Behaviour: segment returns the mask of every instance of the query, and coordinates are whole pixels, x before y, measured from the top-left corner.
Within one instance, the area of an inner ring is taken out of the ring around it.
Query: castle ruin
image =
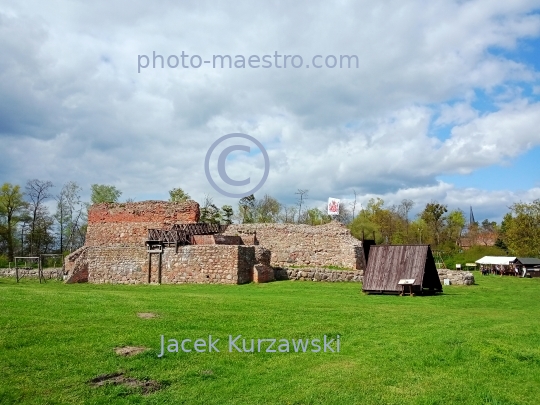
[[[346,227],[336,222],[317,226],[289,224],[234,224],[226,226],[199,224],[199,204],[193,201],[182,202],[145,201],[129,203],[104,203],[91,206],[88,212],[88,226],[85,246],[70,254],[65,260],[65,281],[69,283],[79,282],[136,284],[147,283],[175,284],[180,283],[211,283],[242,284],[252,282],[267,282],[279,278],[288,278],[284,268],[291,267],[303,269],[334,266],[354,272],[363,271],[366,265],[361,241],[353,238]]]

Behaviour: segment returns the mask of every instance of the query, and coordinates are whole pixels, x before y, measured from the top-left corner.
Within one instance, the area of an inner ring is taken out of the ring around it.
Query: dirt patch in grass
[[[137,315],[139,318],[148,319],[155,318],[159,316],[157,314],[148,312],[149,313],[137,313]]]
[[[148,394],[158,390],[162,387],[159,382],[152,380],[141,380],[134,378],[130,377],[126,377],[123,372],[118,372],[116,373],[106,374],[100,375],[88,381],[89,384],[94,387],[100,387],[108,384],[117,385],[123,385],[129,388],[140,390],[144,394]]]
[[[130,346],[127,346],[125,347],[119,347],[115,348],[115,354],[127,357],[137,355],[149,349],[145,347]]]
[[[208,370],[203,370],[199,371],[198,376],[199,377],[203,380],[211,380],[216,378],[214,371],[212,370],[206,369]]]

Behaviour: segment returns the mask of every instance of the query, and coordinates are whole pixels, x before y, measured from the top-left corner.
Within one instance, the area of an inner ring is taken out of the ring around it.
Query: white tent
[[[475,262],[478,264],[501,265],[509,265],[509,263],[515,261],[516,257],[492,256],[485,256]]]

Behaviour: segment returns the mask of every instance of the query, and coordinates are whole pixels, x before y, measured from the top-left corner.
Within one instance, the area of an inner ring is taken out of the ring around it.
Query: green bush
[[[0,255],[0,268],[5,268],[9,267],[9,264],[8,257],[4,255]]]

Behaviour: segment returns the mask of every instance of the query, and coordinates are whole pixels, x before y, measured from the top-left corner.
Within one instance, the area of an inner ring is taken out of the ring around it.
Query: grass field
[[[443,295],[428,297],[368,296],[361,293],[359,283],[278,282],[237,286],[209,285],[123,286],[119,285],[66,285],[52,281],[42,284],[30,279],[17,284],[11,279],[0,279],[0,403],[63,404],[153,403],[161,404],[540,404],[540,280],[490,276],[484,277],[475,272],[477,286],[446,286]],[[206,338],[209,334],[225,343],[229,334],[252,338],[299,339],[341,336],[340,353],[229,353],[227,349],[217,353],[167,353],[160,359],[160,334],[167,339]],[[139,380],[151,379],[161,383],[161,389],[149,394],[121,385],[90,386],[87,381],[99,375],[119,371]],[[152,349],[132,357],[118,357],[113,348],[126,345],[145,346]],[[152,312],[159,315],[153,319],[140,319],[137,312]]]

